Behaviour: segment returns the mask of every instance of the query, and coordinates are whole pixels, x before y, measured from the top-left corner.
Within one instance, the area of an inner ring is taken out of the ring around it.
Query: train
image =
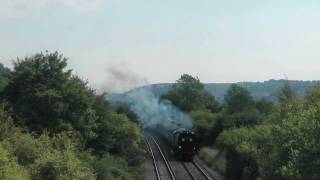
[[[175,155],[178,159],[188,161],[193,159],[193,158],[197,153],[199,149],[199,142],[197,137],[194,132],[190,129],[186,128],[179,127],[181,128],[175,127],[165,127],[162,125],[157,125],[156,127],[156,131],[171,147]]]

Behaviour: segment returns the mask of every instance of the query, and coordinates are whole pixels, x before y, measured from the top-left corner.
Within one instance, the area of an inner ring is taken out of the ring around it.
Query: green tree
[[[278,95],[278,100],[280,103],[287,104],[290,102],[291,102],[296,99],[296,95],[295,93],[290,86],[290,83],[287,79],[285,82],[284,80],[284,84]]]
[[[316,88],[307,94],[304,102],[295,104],[296,107],[292,109],[288,115],[281,120],[274,132],[275,137],[276,149],[278,159],[277,164],[281,176],[285,179],[320,179],[320,160],[318,155],[320,152],[319,138],[320,140],[320,107],[318,106],[319,102],[319,88]]]
[[[123,159],[115,157],[113,157],[109,155],[106,155],[96,162],[95,167],[95,168],[97,172],[97,180],[123,180],[132,179],[132,174],[130,174],[129,169],[127,163]]]
[[[191,112],[190,113],[190,117],[192,118],[193,122],[193,128],[202,141],[207,144],[212,144],[214,143],[214,139],[212,137],[212,130],[216,123],[215,114],[212,113],[207,111],[193,111]]]
[[[9,76],[10,74],[10,69],[9,69],[5,67],[4,67],[2,63],[0,63],[0,93],[6,85],[7,85]]]
[[[107,153],[124,157],[127,161],[133,158],[140,158],[140,151],[139,147],[142,139],[142,135],[136,123],[132,121],[124,114],[118,114],[110,110],[108,102],[105,99],[104,95],[100,95],[102,96],[97,96],[94,104],[94,108],[98,117],[97,122],[98,125],[95,133],[99,136],[88,143],[90,147],[96,150],[96,153],[102,156]]]
[[[71,74],[71,70],[67,70],[67,59],[57,53],[43,53],[17,60],[14,64],[14,68],[9,76],[8,83],[5,87],[2,95],[5,99],[6,104],[0,104],[0,179],[49,179],[120,179],[139,178],[138,171],[142,162],[142,152],[140,148],[142,136],[133,115],[125,109],[117,112],[110,107],[104,95],[98,96],[83,80]]]
[[[226,130],[222,132],[218,138],[218,142],[221,147],[227,152],[227,165],[226,169],[227,173],[227,177],[232,180],[248,180],[252,179],[252,180],[260,178],[265,180],[270,179],[275,179],[274,172],[275,170],[273,164],[274,164],[274,160],[272,156],[273,149],[272,140],[272,129],[275,127],[268,125],[260,125],[253,128],[241,128]]]
[[[55,52],[56,53],[43,53],[17,60],[14,64],[14,68],[10,76],[9,83],[4,90],[4,97],[10,102],[17,117],[18,123],[27,125],[32,131],[39,133],[44,129],[48,129],[51,132],[59,132],[65,130],[70,130],[74,129],[79,130],[85,139],[93,138],[95,135],[93,130],[96,126],[95,122],[96,118],[94,110],[92,108],[95,96],[92,90],[88,87],[86,83],[82,81],[77,77],[71,75],[71,70],[66,70],[67,64],[67,59]]]
[[[305,103],[305,104],[311,106],[320,107],[320,86],[315,86],[315,87],[310,90],[310,91],[305,94],[305,99],[304,97]]]
[[[225,129],[226,128],[232,128],[236,127],[238,128],[244,126],[250,126],[255,125],[260,122],[261,118],[259,113],[255,106],[255,102],[254,102],[253,98],[247,90],[237,85],[234,84],[230,86],[230,87],[227,91],[225,96],[224,103],[225,108],[223,121],[222,123]]]
[[[281,118],[287,118],[292,111],[296,111],[296,109],[294,108],[298,107],[298,103],[299,103],[295,93],[291,88],[288,79],[286,82],[285,80],[283,86],[280,90],[278,94],[279,107],[280,115]]]
[[[132,122],[124,115],[112,113],[113,114],[108,114],[108,117],[99,122],[99,126],[97,130],[97,134],[99,134],[99,138],[95,139],[92,143],[96,150],[97,149],[99,154],[104,154],[109,152],[116,155],[127,157],[128,159],[133,158],[138,155],[139,150],[139,146],[141,139],[141,135],[139,130],[136,124]]]
[[[222,122],[224,129],[234,128],[247,127],[257,125],[261,120],[261,116],[256,109],[250,110],[252,111],[246,110],[246,111],[233,114],[228,114],[224,113],[223,116],[223,122]]]
[[[289,180],[320,179],[320,160],[318,155],[320,151],[319,141],[320,137],[320,105],[320,89],[317,87],[307,93],[303,101],[285,101],[280,105],[287,107],[285,116],[277,116],[277,121],[268,121],[260,125],[249,127],[244,127],[233,129],[224,130],[217,139],[219,143],[227,152],[227,172],[229,179],[260,179],[265,180],[270,179]],[[282,113],[282,111],[276,111],[272,113]],[[268,118],[274,118],[272,116]]]
[[[188,112],[196,110],[204,110],[206,109],[215,112],[219,111],[220,109],[219,103],[216,101],[213,95],[206,91],[204,86],[200,81],[198,78],[195,78],[190,75],[186,74],[183,74],[176,82],[168,93],[162,96],[163,99],[167,99],[171,101],[174,105],[178,107],[183,111]]]
[[[275,107],[276,108],[274,104],[271,102],[266,100],[266,99],[263,99],[256,101],[255,104],[256,109],[262,114],[266,116],[270,114],[275,111]]]
[[[227,112],[231,114],[242,112],[254,108],[254,102],[253,98],[250,94],[246,89],[239,86],[233,83],[227,91],[224,97],[224,100]]]
[[[137,114],[136,114],[131,110],[130,109],[126,104],[121,104],[116,107],[116,112],[120,114],[125,114],[131,121],[137,123],[135,124],[139,124],[139,122]]]

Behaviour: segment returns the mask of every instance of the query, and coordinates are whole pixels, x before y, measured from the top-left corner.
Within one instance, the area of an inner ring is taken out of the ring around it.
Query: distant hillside
[[[285,80],[268,80],[270,81],[258,82],[243,82],[235,83],[247,89],[255,99],[259,99],[264,98],[271,101],[277,101],[277,95],[279,91],[283,85]],[[310,90],[314,86],[320,85],[320,81],[304,81],[290,80],[290,85],[299,97],[303,97],[306,91]],[[224,98],[224,94],[231,84],[232,83],[209,83],[205,85],[206,89],[215,96],[218,101],[222,102]],[[150,88],[155,94],[159,96],[167,92],[171,88],[172,84],[170,83],[165,83],[161,84],[154,84],[134,89],[126,93],[138,90],[142,88]]]
[[[277,95],[282,87],[283,87],[285,80],[268,80],[270,81],[258,82],[244,82],[236,83],[239,85],[247,89],[255,99],[259,99],[263,98],[272,101],[276,101],[277,99]],[[320,81],[289,81],[291,87],[298,96],[299,97],[303,97],[306,91],[310,90],[311,88],[320,84]],[[207,88],[209,92],[216,96],[216,97],[219,101],[223,101],[224,95],[224,94],[228,88],[231,84],[222,84],[220,83],[216,84],[212,83],[214,84],[206,84],[206,88]]]

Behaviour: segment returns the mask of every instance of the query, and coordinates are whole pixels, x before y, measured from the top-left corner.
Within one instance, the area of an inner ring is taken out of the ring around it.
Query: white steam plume
[[[137,114],[139,119],[140,125],[144,128],[149,128],[154,127],[159,124],[169,128],[180,128],[178,127],[190,128],[192,127],[192,123],[191,119],[168,101],[160,101],[159,97],[155,96],[150,87],[143,87],[127,93],[121,96],[109,97],[108,100],[112,103],[124,103],[129,106],[130,109]]]
[[[191,119],[168,101],[166,100],[160,100],[160,98],[154,94],[151,86],[146,86],[135,89],[120,95],[110,95],[107,97],[110,102],[114,104],[126,104],[133,112],[137,114],[140,125],[144,128],[148,128],[153,127],[160,124],[168,128],[180,128],[178,127],[190,128],[192,127],[192,123]],[[111,73],[116,78],[111,81],[108,86],[112,85],[113,88],[120,86],[135,85],[141,77],[135,77],[134,74],[127,71],[123,72],[118,69],[112,69]]]

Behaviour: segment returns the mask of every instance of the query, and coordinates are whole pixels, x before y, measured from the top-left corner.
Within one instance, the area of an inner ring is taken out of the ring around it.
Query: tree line
[[[141,179],[141,165],[143,161],[143,152],[141,147],[142,135],[138,127],[136,120],[125,111],[118,111],[111,108],[104,95],[99,95],[88,86],[87,82],[73,74],[72,70],[67,69],[67,59],[57,52],[53,53],[46,52],[15,60],[12,71],[2,65],[0,67],[0,179],[17,179],[22,180],[27,179],[36,180],[45,179],[49,180],[60,179],[81,179],[86,180],[90,179],[111,180]]]
[[[214,145],[226,153],[226,160],[225,175],[227,179],[234,180],[254,180],[258,179],[265,180],[289,180],[320,179],[320,87],[315,87],[305,94],[304,98],[298,98],[290,86],[289,81],[285,81],[282,88],[277,96],[278,102],[273,102],[263,99],[255,101],[251,94],[244,88],[234,84],[230,86],[225,95],[223,103],[218,103],[213,95],[207,92],[198,78],[184,73],[176,82],[168,92],[161,98],[169,100],[183,111],[189,114],[193,121],[193,127],[201,140],[201,146],[210,146]]]
[[[106,100],[104,94],[99,95],[84,81],[67,68],[67,59],[57,52],[53,53],[46,52],[15,60],[12,71],[0,64],[0,179],[30,179],[34,180],[43,179],[118,179],[142,179],[142,173],[141,165],[143,162],[142,135],[138,126],[137,116],[124,106],[114,109]],[[320,87],[315,87],[305,94],[304,98],[297,98],[289,83],[285,82],[277,97],[278,102],[271,102],[265,99],[255,100],[249,92],[244,88],[235,84],[231,85],[225,94],[223,103],[219,103],[213,95],[207,91],[199,79],[184,73],[166,94],[160,96],[191,116],[193,123],[193,127],[201,141],[201,146],[216,146],[226,154],[226,166],[225,175],[228,179],[247,180],[259,179],[264,180],[274,179],[285,180],[320,179],[320,118]]]

